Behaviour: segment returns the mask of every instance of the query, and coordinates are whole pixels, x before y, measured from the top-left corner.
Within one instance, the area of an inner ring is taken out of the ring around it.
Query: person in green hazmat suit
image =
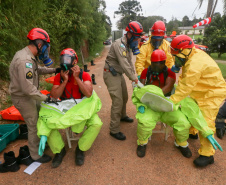
[[[175,78],[175,74],[173,75],[171,70],[167,69],[164,62],[166,58],[164,51],[160,50],[156,50],[151,54],[152,65],[147,69],[143,70],[140,80],[145,86],[141,88],[135,87],[132,98],[133,103],[137,106],[137,111],[136,117],[138,120],[137,134],[138,138],[137,143],[138,144],[137,151],[137,155],[144,158],[146,150],[146,146],[148,142],[148,138],[152,135],[152,131],[155,127],[157,122],[160,121],[165,123],[172,127],[174,132],[175,138],[175,144],[177,148],[181,151],[182,155],[188,158],[192,156],[190,149],[188,148],[188,144],[187,140],[189,136],[189,129],[191,125],[198,129],[204,138],[210,136],[210,139],[213,145],[215,144],[222,150],[219,144],[212,137],[213,131],[208,127],[206,122],[201,113],[195,101],[188,97],[181,101],[180,105],[174,105],[172,101],[164,96],[169,96],[174,86]]]
[[[41,108],[39,114],[38,125],[37,123],[38,131],[38,136],[41,138],[39,148],[39,156],[44,152],[46,140],[55,156],[52,162],[52,167],[55,168],[60,165],[66,153],[64,143],[58,129],[64,129],[70,127],[73,132],[80,133],[83,131],[85,126],[87,127],[78,142],[75,152],[75,161],[76,165],[84,165],[84,151],[87,151],[91,147],[99,132],[103,124],[97,114],[97,113],[101,108],[101,102],[98,96],[93,90],[91,79],[89,74],[81,70],[77,64],[78,60],[76,52],[70,48],[62,50],[60,57],[61,67],[61,72],[56,75],[52,89],[50,94],[55,100],[59,98],[63,101],[59,102],[53,102],[49,101],[41,104]]]
[[[189,96],[196,101],[209,127],[214,132],[216,131],[215,120],[219,110],[221,104],[224,100],[226,96],[226,85],[225,80],[222,75],[221,71],[216,63],[209,55],[204,52],[200,50],[195,48],[193,40],[189,37],[185,35],[180,35],[175,38],[171,43],[171,53],[175,58],[175,64],[174,68],[182,69],[182,73],[181,77],[178,82],[178,85],[175,91],[175,93],[169,98],[176,104],[180,103],[185,97]],[[200,156],[194,160],[194,164],[199,167],[207,166],[214,163],[214,157],[215,151],[213,147],[209,142],[208,138],[202,136],[200,133],[199,135],[201,146],[198,152],[199,152]],[[193,134],[197,134],[197,130],[193,130]]]

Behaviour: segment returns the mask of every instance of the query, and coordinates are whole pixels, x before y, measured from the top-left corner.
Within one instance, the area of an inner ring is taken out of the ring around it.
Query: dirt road
[[[127,184],[171,184],[175,185],[188,184],[202,184],[206,185],[213,184],[226,184],[226,161],[225,152],[216,151],[215,158],[215,163],[205,168],[196,168],[193,164],[193,160],[198,157],[198,151],[200,144],[198,140],[189,140],[190,146],[193,156],[189,159],[183,157],[179,151],[174,145],[174,137],[172,133],[166,142],[163,134],[153,134],[152,139],[148,144],[145,158],[137,158],[136,151],[137,146],[136,142],[137,138],[136,133],[137,121],[135,120],[134,123],[121,123],[121,130],[128,138],[124,141],[119,141],[113,138],[109,134],[109,128],[111,100],[103,80],[103,67],[106,56],[110,46],[106,46],[101,56],[95,60],[95,66],[89,66],[90,74],[95,74],[97,83],[94,87],[102,102],[102,108],[99,115],[103,123],[103,126],[98,136],[91,149],[85,153],[85,163],[82,167],[75,166],[74,157],[74,150],[77,145],[77,141],[72,142],[73,149],[69,149],[67,143],[66,146],[67,153],[61,165],[55,169],[51,169],[51,163],[43,164],[30,176],[23,172],[26,166],[21,165],[20,171],[13,173],[0,174],[0,184],[4,185],[21,184],[35,184],[39,185],[44,184],[59,184],[99,185],[112,184],[116,185]],[[3,151],[6,152],[13,150],[18,156],[19,147],[27,143],[26,141],[14,141]],[[127,106],[127,111],[128,115],[135,119],[136,112],[135,108],[130,99]],[[132,92],[132,87],[130,81],[126,77],[129,94],[129,98],[131,98]],[[221,146],[226,150],[226,136],[221,140],[217,139]],[[63,129],[61,132],[66,143],[65,131]],[[3,152],[0,152],[0,159],[3,163]],[[49,148],[46,153],[53,156]]]

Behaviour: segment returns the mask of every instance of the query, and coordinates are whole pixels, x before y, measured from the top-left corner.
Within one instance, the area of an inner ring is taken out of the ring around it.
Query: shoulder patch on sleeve
[[[26,73],[26,79],[32,79],[33,77],[33,73],[30,71]]]
[[[123,56],[127,57],[126,56],[126,51],[123,51],[122,55],[123,53]]]
[[[27,63],[25,64],[26,68],[32,68],[32,63]]]

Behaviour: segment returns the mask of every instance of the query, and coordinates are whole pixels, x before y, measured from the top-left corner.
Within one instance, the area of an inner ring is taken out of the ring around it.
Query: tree
[[[166,26],[167,30],[167,35],[169,35],[173,32],[171,31],[177,31],[175,32],[180,33],[181,32],[178,27],[180,26],[181,22],[176,19],[177,18],[172,17],[172,19],[168,22]]]
[[[218,54],[218,59],[224,53],[226,53],[226,32],[225,34],[226,26],[226,15],[224,15],[221,17],[222,16],[218,14],[214,14],[212,22],[206,29],[206,34],[203,40],[203,43],[209,47],[210,51],[210,53],[217,52]]]
[[[208,0],[208,4],[207,9],[206,17],[210,17],[212,18],[214,14],[216,6],[218,2],[218,0]],[[226,0],[222,0],[223,2],[223,8],[225,15],[226,13]],[[199,4],[200,4],[199,7],[200,9],[202,5],[204,0],[198,0]]]
[[[121,15],[122,17],[117,23],[118,30],[119,29],[124,29],[129,22],[137,20],[137,16],[139,12],[142,12],[142,8],[140,4],[141,3],[136,0],[130,0],[122,2],[119,6],[118,11],[115,11],[114,14]]]
[[[191,26],[191,21],[190,21],[188,16],[184,16],[182,20],[183,24],[183,26]]]

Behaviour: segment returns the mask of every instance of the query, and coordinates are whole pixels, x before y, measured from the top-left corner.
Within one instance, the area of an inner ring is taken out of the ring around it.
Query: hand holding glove
[[[41,135],[39,146],[38,154],[41,156],[42,156],[45,149],[45,145],[47,141],[47,136],[43,135]]]
[[[175,73],[179,73],[180,69],[180,67],[178,67],[174,65],[173,65],[171,69],[171,71]]]
[[[217,150],[217,147],[219,148],[220,151],[223,151],[222,147],[219,144],[213,137],[212,135],[207,136],[207,138],[210,142],[216,151]],[[215,146],[215,145],[217,145]],[[216,146],[218,146],[216,147]]]
[[[143,106],[139,106],[138,109],[139,112],[143,114],[145,111],[145,107]]]
[[[45,101],[43,102],[47,103],[50,103],[51,101],[51,99],[50,94],[47,94],[47,97]]]

